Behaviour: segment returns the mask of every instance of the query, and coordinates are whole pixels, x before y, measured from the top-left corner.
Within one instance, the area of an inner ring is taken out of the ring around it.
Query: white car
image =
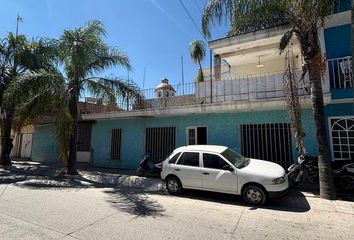
[[[224,146],[204,145],[192,145],[178,148],[163,162],[161,177],[166,183],[167,190],[172,194],[178,194],[184,189],[195,189],[241,195],[247,203],[262,205],[270,197],[281,196],[286,194],[288,187],[288,180],[284,169],[279,165],[275,163],[267,161],[246,158],[231,149]]]

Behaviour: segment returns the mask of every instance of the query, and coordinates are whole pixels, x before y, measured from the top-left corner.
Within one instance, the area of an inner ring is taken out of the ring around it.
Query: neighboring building
[[[284,87],[284,72],[286,59],[284,55],[279,55],[279,41],[288,28],[287,25],[255,32],[211,41],[209,45],[214,54],[214,63],[212,80],[205,69],[205,82],[182,84],[172,87],[166,78],[156,89],[142,90],[142,99],[126,99],[115,109],[105,108],[99,111],[82,112],[82,121],[79,127],[79,161],[90,162],[92,166],[135,169],[146,151],[151,151],[153,160],[162,159],[177,147],[190,144],[208,144],[225,145],[235,149],[246,156],[274,161],[285,167],[289,166],[297,156],[293,137],[290,127],[288,113],[286,109]],[[327,68],[323,83],[324,100],[325,104],[329,155],[334,160],[354,158],[354,112],[351,79],[351,46],[350,13],[351,1],[340,1],[336,6],[336,13],[328,18],[320,35],[323,53],[327,58]],[[33,140],[32,159],[39,161],[57,161],[56,145],[51,124],[36,126]],[[305,134],[305,146],[309,153],[316,154],[315,126],[311,106],[311,99],[306,90],[308,83],[307,76],[304,82],[300,84],[299,93],[302,106],[302,121]],[[296,74],[300,79],[302,64],[302,58],[299,45],[295,40],[290,50]]]

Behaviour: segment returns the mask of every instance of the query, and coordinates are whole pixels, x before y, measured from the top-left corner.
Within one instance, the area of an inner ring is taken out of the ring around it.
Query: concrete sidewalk
[[[62,187],[87,188],[100,188],[104,187],[121,188],[127,188],[131,187],[149,193],[158,192],[163,194],[167,194],[165,184],[157,177],[140,177],[136,176],[134,171],[130,170],[115,169],[97,168],[81,166],[78,167],[79,175],[74,176],[63,174],[63,169],[56,166],[41,164],[37,162],[21,161],[14,161],[12,166],[4,170],[0,170],[0,177],[3,171],[13,174],[15,178],[20,178],[26,175],[26,180],[33,184],[40,183],[45,187],[45,184],[51,185],[61,185]],[[295,208],[307,208],[345,213],[354,214],[354,194],[342,193],[338,193],[338,197],[336,201],[330,201],[319,198],[319,193],[318,186],[311,184],[300,184],[298,188],[294,189],[290,189],[288,195],[282,198],[271,199],[271,204],[275,204],[286,207]],[[44,184],[42,179],[36,178],[41,177],[46,179]],[[4,181],[4,177],[0,181]],[[285,206],[282,202],[286,202]]]

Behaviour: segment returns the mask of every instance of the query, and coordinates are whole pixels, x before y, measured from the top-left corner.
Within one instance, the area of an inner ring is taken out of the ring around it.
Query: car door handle
[[[176,171],[180,171],[180,169],[173,169]]]
[[[203,172],[204,175],[209,175],[209,173],[207,172]]]

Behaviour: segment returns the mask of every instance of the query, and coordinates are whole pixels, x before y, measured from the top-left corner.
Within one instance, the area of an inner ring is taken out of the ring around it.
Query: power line
[[[191,20],[198,31],[206,42],[208,42],[206,38],[202,32],[201,32],[191,15],[188,10],[183,3],[182,0],[179,0],[179,1]],[[213,93],[212,84],[212,51],[209,47],[210,64],[209,68],[210,70],[210,89],[211,103],[213,102],[213,98],[212,91]]]
[[[207,40],[204,35],[201,31],[198,26],[195,22],[188,10],[182,1],[183,0],[179,0],[180,3],[188,15],[190,19],[194,25],[195,27],[201,35],[206,42]]]

